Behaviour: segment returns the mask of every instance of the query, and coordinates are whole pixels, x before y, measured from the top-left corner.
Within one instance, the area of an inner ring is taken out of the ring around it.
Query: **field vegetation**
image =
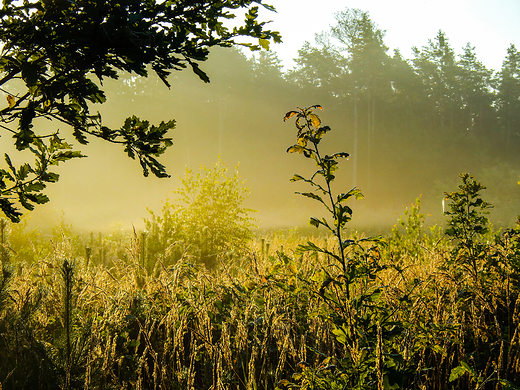
[[[267,48],[281,37],[258,19],[257,5],[273,9],[259,0],[139,2],[16,2],[4,0],[1,21],[0,88],[6,100],[0,112],[0,128],[14,138],[2,137],[5,164],[0,169],[0,208],[7,219],[0,219],[0,390],[41,389],[117,389],[240,390],[329,389],[520,390],[520,220],[518,213],[520,124],[520,52],[511,43],[500,70],[486,69],[469,43],[458,55],[442,30],[406,60],[397,49],[390,55],[382,32],[364,11],[349,9],[336,14],[336,24],[302,45],[292,69],[284,69],[275,53],[266,49],[250,57],[233,47],[241,36],[256,39],[251,49]],[[182,167],[223,156],[232,161],[243,161],[245,176],[252,179],[255,202],[271,209],[273,225],[286,226],[307,213],[298,201],[287,201],[286,185],[292,184],[300,199],[317,205],[309,219],[312,230],[254,231],[256,221],[244,202],[248,194],[237,168],[231,171],[220,158],[211,168],[187,169],[179,187],[158,212],[153,206],[160,185],[121,179],[129,170],[99,144],[85,146],[90,139],[121,146],[128,157],[138,160],[145,176],[168,177],[165,166]],[[64,174],[79,181],[61,189],[57,205],[74,200],[85,218],[102,220],[107,209],[116,208],[127,216],[140,208],[130,201],[139,192],[151,205],[141,230],[79,233],[64,219],[55,226],[31,227],[21,213],[49,200],[46,186]],[[380,211],[421,193],[386,234],[375,235],[351,227],[353,216],[364,194],[380,225],[385,219]],[[288,111],[283,120],[296,123],[296,139],[273,111],[317,98],[331,108],[331,127],[322,125],[318,105]],[[56,165],[85,156],[65,139],[73,139],[100,158],[94,166]],[[228,11],[246,7],[244,26],[228,29],[222,22],[233,17]],[[444,196],[442,220],[430,223],[423,209],[434,210]],[[337,172],[350,156],[343,150],[330,150],[323,140],[353,153],[350,168]],[[180,121],[175,153],[169,153],[175,124]],[[489,222],[494,204],[496,225]],[[67,128],[58,134],[56,120]],[[139,116],[151,116],[157,126]],[[172,72],[188,67],[194,72]],[[280,153],[292,137],[286,154]],[[158,82],[174,89],[157,88]]]
[[[310,223],[319,228],[312,237],[295,229],[255,235],[250,230],[253,220],[241,204],[246,192],[236,173],[230,175],[222,161],[198,174],[188,171],[177,199],[167,203],[161,213],[150,213],[147,232],[113,232],[104,236],[76,234],[71,226],[62,223],[47,234],[0,220],[0,389],[12,389],[480,389],[520,389],[520,221],[508,229],[494,230],[486,216],[491,204],[485,201],[485,187],[469,174],[461,174],[458,190],[446,194],[446,226],[429,226],[421,209],[421,198],[405,210],[388,235],[372,236],[346,229],[362,191],[355,188],[343,192],[342,184],[334,182],[336,170],[349,153],[324,154],[320,141],[331,129],[321,123],[314,106],[289,112],[285,119],[296,119],[297,142],[287,150],[316,162],[317,172],[309,178],[296,174],[292,181],[302,181],[316,191],[300,193],[324,205],[324,217],[311,217]],[[208,218],[217,222],[213,227],[207,223]]]

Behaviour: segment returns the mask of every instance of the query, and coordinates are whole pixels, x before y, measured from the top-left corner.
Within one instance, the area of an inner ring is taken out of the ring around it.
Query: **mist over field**
[[[189,70],[174,73],[169,80],[172,86],[169,90],[151,71],[149,79],[125,74],[104,84],[109,100],[99,108],[105,125],[116,128],[131,114],[155,123],[176,119],[177,126],[170,134],[174,144],[160,159],[171,175],[170,179],[144,178],[139,163],[128,158],[120,146],[92,139],[88,146],[74,145],[89,157],[68,162],[56,168],[61,180],[46,189],[52,202],[36,208],[29,216],[31,223],[40,224],[61,218],[81,230],[108,230],[117,225],[124,229],[143,228],[143,218],[149,217],[148,208],[158,213],[167,198],[173,199],[172,191],[178,188],[187,167],[196,170],[202,165],[210,167],[220,157],[232,171],[237,165],[245,186],[251,190],[245,206],[257,210],[256,216],[260,229],[307,226],[309,216],[324,216],[323,210],[310,200],[293,193],[308,189],[302,184],[288,181],[296,173],[309,177],[315,170],[312,162],[285,152],[296,140],[294,121],[283,122],[284,113],[297,107],[321,104],[325,110],[318,112],[323,124],[333,128],[321,146],[326,153],[345,151],[351,154],[350,159],[341,163],[334,191],[345,192],[355,186],[362,190],[366,199],[355,201],[352,228],[389,229],[404,210],[421,195],[422,211],[431,216],[426,223],[443,223],[442,200],[445,192],[455,191],[459,181],[458,173],[469,172],[487,188],[483,196],[495,206],[490,219],[497,224],[510,225],[518,214],[520,167],[517,151],[520,144],[518,113],[507,99],[502,73],[489,71],[473,56],[470,45],[465,50],[449,47],[449,38],[440,33],[418,49],[414,59],[403,59],[399,53],[389,53],[384,46],[384,35],[370,19],[363,21],[370,32],[349,47],[331,37],[303,45],[293,68],[284,73],[275,52],[263,52],[247,57],[237,49],[214,49],[202,67],[212,81],[207,85]],[[504,54],[505,66],[515,59],[520,62],[516,49]],[[0,140],[8,152],[10,139],[3,136]],[[510,77],[519,84],[517,72]],[[60,134],[66,135],[69,130],[60,128]],[[60,125],[43,124],[51,129]],[[347,50],[339,51],[333,44]]]

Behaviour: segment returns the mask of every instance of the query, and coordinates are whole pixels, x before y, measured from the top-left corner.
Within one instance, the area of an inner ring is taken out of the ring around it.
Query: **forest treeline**
[[[209,85],[201,84],[194,75],[183,72],[173,75],[171,91],[160,87],[151,79],[127,78],[124,83],[118,83],[107,107],[111,110],[131,104],[164,117],[165,109],[176,118],[179,132],[174,135],[174,143],[185,140],[187,149],[177,146],[175,153],[181,162],[213,163],[218,152],[228,161],[254,161],[255,170],[241,167],[251,189],[253,198],[267,186],[276,193],[273,183],[284,181],[294,172],[294,163],[282,153],[291,135],[284,132],[281,120],[284,111],[296,106],[319,104],[324,107],[324,118],[335,130],[331,138],[336,145],[352,155],[344,179],[365,191],[368,203],[397,210],[422,193],[425,207],[439,212],[443,193],[454,188],[460,172],[471,172],[489,188],[488,197],[498,210],[495,219],[507,225],[512,223],[518,211],[512,210],[518,199],[520,171],[518,152],[520,145],[520,55],[513,43],[505,54],[502,69],[495,71],[487,68],[477,57],[475,49],[470,43],[459,51],[450,45],[449,37],[441,31],[421,47],[413,49],[413,58],[405,59],[397,49],[391,54],[384,42],[385,34],[366,11],[348,9],[336,15],[336,25],[316,36],[315,43],[304,42],[291,69],[284,69],[275,51],[263,51],[249,57],[238,50],[220,49],[213,52],[205,66],[211,81]]]

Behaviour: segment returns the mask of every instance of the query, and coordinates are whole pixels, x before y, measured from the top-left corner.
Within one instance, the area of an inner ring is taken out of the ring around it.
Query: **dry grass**
[[[2,389],[241,389],[275,389],[305,367],[318,369],[328,356],[338,360],[352,352],[333,333],[330,310],[318,293],[327,272],[334,272],[331,260],[318,253],[299,254],[295,248],[308,240],[294,232],[284,232],[251,241],[248,252],[239,256],[222,255],[214,269],[208,270],[186,255],[174,264],[164,264],[159,260],[143,264],[139,240],[129,237],[116,245],[105,242],[106,252],[103,262],[88,259],[77,251],[77,238],[60,237],[44,256],[29,264],[12,254],[1,259],[4,272],[0,304],[0,383]],[[384,331],[378,334],[378,373],[380,377],[391,353],[402,355],[403,387],[429,389],[476,388],[487,378],[491,379],[480,388],[507,388],[496,379],[506,379],[512,384],[520,384],[520,303],[517,284],[491,273],[480,286],[444,267],[449,251],[449,243],[423,236],[419,252],[407,253],[407,243],[392,241],[388,247],[377,252],[381,269],[370,283],[384,288],[381,304],[392,312],[393,321],[403,329],[393,341],[386,340]],[[73,263],[72,297],[64,298],[63,260]],[[470,365],[480,379],[467,373],[455,382],[448,382],[451,370],[464,362]],[[70,302],[70,350],[66,349],[65,309]],[[333,251],[337,244],[330,238],[311,238],[317,245]],[[356,291],[360,292],[367,287],[360,284]]]

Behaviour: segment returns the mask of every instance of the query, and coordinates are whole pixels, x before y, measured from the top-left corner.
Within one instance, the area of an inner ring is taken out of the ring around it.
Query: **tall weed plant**
[[[321,121],[315,111],[323,108],[317,105],[288,112],[285,116],[284,121],[294,117],[297,130],[297,143],[288,148],[287,152],[300,154],[314,161],[318,169],[309,179],[297,174],[293,176],[292,181],[305,181],[316,191],[299,193],[322,204],[331,219],[311,217],[311,225],[327,229],[336,241],[338,247],[335,251],[320,247],[311,241],[298,247],[300,252],[317,252],[325,254],[332,262],[323,266],[321,270],[321,278],[308,285],[309,292],[321,301],[322,306],[317,315],[328,322],[337,342],[341,347],[335,353],[312,365],[303,363],[301,372],[293,376],[295,382],[285,381],[284,386],[312,389],[352,388],[381,389],[401,383],[404,377],[406,366],[397,341],[404,330],[403,324],[394,317],[395,310],[389,301],[382,298],[385,288],[378,279],[385,266],[381,264],[380,249],[385,244],[381,237],[360,238],[346,235],[344,231],[347,223],[351,220],[353,211],[347,203],[350,199],[363,199],[360,189],[353,188],[346,192],[334,193],[332,187],[339,164],[339,160],[348,158],[349,154],[343,151],[325,155],[320,148],[322,139],[331,129],[327,126],[321,126]]]

